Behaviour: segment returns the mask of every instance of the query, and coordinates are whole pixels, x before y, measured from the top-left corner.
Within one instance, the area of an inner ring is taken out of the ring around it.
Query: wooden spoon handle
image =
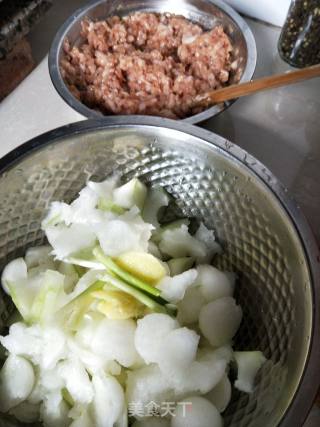
[[[231,85],[208,93],[196,96],[192,105],[194,107],[207,107],[211,105],[244,96],[262,91],[292,84],[301,81],[313,78],[320,76],[320,65],[317,65],[309,67],[303,69],[282,74],[265,77],[258,79],[249,82]]]

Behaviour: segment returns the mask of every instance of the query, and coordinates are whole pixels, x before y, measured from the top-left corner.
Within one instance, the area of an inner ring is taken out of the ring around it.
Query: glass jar
[[[300,68],[313,65],[320,63],[320,0],[292,0],[287,17],[280,36],[278,47],[279,53],[282,58],[291,65]]]

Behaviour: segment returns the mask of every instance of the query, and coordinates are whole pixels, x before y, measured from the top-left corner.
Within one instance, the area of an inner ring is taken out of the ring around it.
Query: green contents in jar
[[[304,67],[314,65],[320,63],[320,0],[293,0],[288,13],[287,19],[284,25],[279,41],[279,53],[284,60],[294,66],[299,67]]]

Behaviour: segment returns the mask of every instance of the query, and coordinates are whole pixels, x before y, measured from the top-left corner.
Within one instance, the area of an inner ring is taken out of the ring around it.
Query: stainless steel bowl
[[[231,79],[231,83],[251,81],[256,65],[256,44],[250,28],[242,18],[230,7],[221,0],[181,0],[177,1],[161,0],[95,0],[77,11],[62,25],[55,37],[49,53],[49,70],[52,82],[57,91],[66,102],[79,113],[88,118],[99,118],[104,117],[102,113],[89,108],[73,96],[63,79],[60,70],[60,61],[64,54],[63,45],[65,38],[69,39],[72,45],[81,43],[80,24],[85,17],[95,20],[103,19],[113,15],[124,16],[137,11],[160,12],[169,12],[182,15],[208,29],[212,28],[218,24],[222,24],[225,30],[232,40],[234,47],[234,60],[238,59],[239,69]],[[205,120],[218,114],[230,106],[233,102],[225,102],[210,108],[202,112],[184,119],[184,121],[194,124]]]
[[[126,117],[121,116],[97,121],[87,121],[63,127],[36,138],[15,150],[0,160],[0,270],[10,260],[23,254],[28,247],[42,244],[45,240],[39,224],[51,200],[72,200],[88,179],[101,180],[115,171],[120,173],[124,181],[136,175],[151,185],[163,185],[176,199],[171,214],[196,217],[214,230],[225,251],[214,260],[219,267],[237,271],[237,297],[244,309],[244,320],[235,341],[236,349],[261,349],[268,359],[257,379],[254,393],[250,395],[234,392],[232,401],[224,416],[226,427],[301,427],[319,386],[320,354],[320,322],[319,253],[309,228],[299,210],[273,175],[254,158],[228,141],[208,131],[177,121],[136,116]],[[0,332],[14,307],[3,293],[0,298]],[[0,426],[16,425],[3,416],[0,420]]]

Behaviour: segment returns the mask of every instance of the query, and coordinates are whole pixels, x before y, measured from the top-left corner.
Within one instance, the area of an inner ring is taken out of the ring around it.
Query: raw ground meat
[[[86,20],[82,22],[82,36],[84,41],[79,47],[70,45],[67,39],[64,44],[65,57],[61,62],[61,72],[72,93],[84,104],[105,114],[145,114],[176,118],[182,118],[195,113],[190,107],[190,102],[195,95],[224,86],[228,81],[231,68],[232,44],[220,25],[206,32],[198,25],[180,16],[170,14],[142,13],[135,13],[124,18],[112,17],[105,21],[93,22]]]

